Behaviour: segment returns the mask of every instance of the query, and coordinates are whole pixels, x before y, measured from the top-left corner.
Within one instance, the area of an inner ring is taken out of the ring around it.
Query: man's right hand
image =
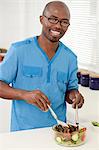
[[[0,81],[0,97],[8,100],[10,99],[11,100],[15,99],[16,100],[21,100],[19,99],[23,100],[22,99],[26,101],[28,103],[34,105],[38,107],[43,111],[47,111],[48,109],[47,103],[48,104],[50,105],[50,101],[48,99],[46,95],[39,90],[28,91],[19,89],[16,89],[11,87],[6,83],[2,81]]]
[[[42,92],[39,90],[32,90],[34,91],[26,92],[25,92],[23,96],[25,101],[30,104],[32,104],[38,107],[40,108],[38,109],[41,109],[43,111],[47,111],[48,110],[48,106],[46,105],[50,105],[50,101],[49,101],[47,96]]]

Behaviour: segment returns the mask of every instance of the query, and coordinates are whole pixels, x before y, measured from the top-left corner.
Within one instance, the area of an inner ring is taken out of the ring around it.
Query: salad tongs
[[[52,108],[48,105],[48,107],[52,115],[57,122],[57,124],[59,124],[63,126],[69,127],[68,124],[67,124],[64,122],[58,119],[57,115],[55,113]]]
[[[79,123],[78,110],[78,105],[76,103],[75,115],[75,122],[76,124],[78,130],[79,128]]]

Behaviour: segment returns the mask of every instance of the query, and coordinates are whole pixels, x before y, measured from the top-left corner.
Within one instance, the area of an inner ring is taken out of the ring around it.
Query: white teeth
[[[60,32],[51,30],[51,33],[54,35],[60,35]]]

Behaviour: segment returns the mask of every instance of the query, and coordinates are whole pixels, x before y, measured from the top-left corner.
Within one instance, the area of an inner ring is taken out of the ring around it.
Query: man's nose
[[[57,28],[62,28],[61,23],[61,21],[58,21],[56,25]]]

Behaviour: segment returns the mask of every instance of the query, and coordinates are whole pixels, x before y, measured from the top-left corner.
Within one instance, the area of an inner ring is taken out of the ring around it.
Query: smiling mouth
[[[60,36],[61,33],[58,31],[50,30],[51,34],[54,36]]]

